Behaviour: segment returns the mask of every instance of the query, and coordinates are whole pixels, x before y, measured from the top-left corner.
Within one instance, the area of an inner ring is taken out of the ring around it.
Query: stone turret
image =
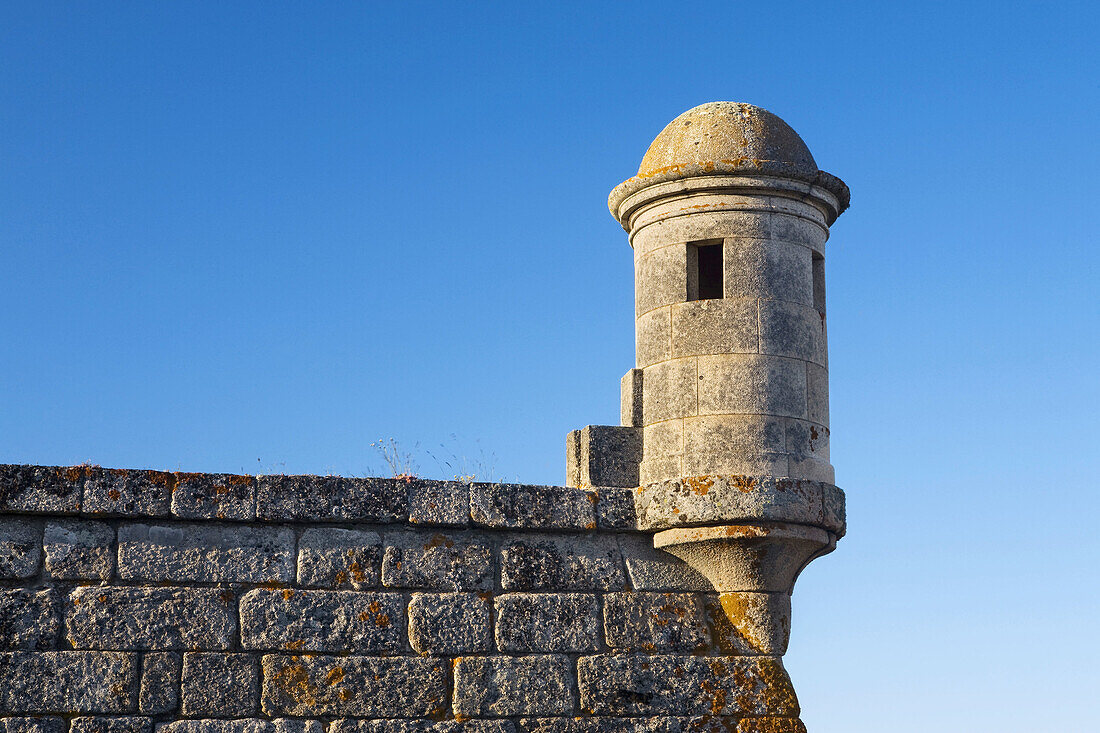
[[[714,102],[691,109],[673,120],[652,142],[635,176],[613,189],[608,207],[627,232],[634,253],[636,364],[622,379],[622,426],[591,426],[569,435],[566,482],[575,485],[634,486],[639,526],[654,532],[654,546],[677,555],[702,573],[721,594],[722,605],[749,654],[781,656],[787,648],[791,594],[797,574],[813,559],[832,550],[844,531],[844,496],[835,485],[829,454],[829,414],[824,261],[830,226],[850,203],[845,183],[820,169],[800,136],[775,114],[745,103]]]

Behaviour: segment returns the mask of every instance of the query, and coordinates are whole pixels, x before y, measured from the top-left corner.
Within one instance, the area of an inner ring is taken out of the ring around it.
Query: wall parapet
[[[244,476],[76,467],[0,466],[0,733],[326,733],[513,733],[749,731],[802,731],[796,699],[778,655],[764,653],[732,626],[711,583],[681,560],[653,548],[652,534],[639,528],[632,490],[321,476]]]

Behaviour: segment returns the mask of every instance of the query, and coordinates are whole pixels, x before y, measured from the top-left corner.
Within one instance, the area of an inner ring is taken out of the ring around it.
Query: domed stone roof
[[[750,104],[720,101],[704,104],[688,110],[670,122],[651,144],[640,165],[638,175],[649,177],[668,169],[693,164],[711,163],[733,165],[751,162],[758,168],[774,168],[777,163],[793,172],[814,176],[819,169],[807,146],[793,129],[773,113]]]
[[[807,146],[796,132],[779,117],[766,110],[749,104],[733,102],[710,102],[689,110],[670,122],[654,140],[643,158],[637,175],[616,186],[609,196],[608,205],[613,215],[626,227],[629,214],[637,203],[634,195],[648,188],[679,180],[713,176],[732,178],[757,179],[750,186],[760,186],[760,180],[779,178],[810,185],[806,194],[813,195],[813,191],[827,191],[836,201],[825,204],[831,209],[830,222],[848,207],[850,199],[848,187],[838,178],[819,169]]]

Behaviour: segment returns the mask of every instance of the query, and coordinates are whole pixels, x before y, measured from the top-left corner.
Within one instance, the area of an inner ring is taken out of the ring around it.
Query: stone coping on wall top
[[[0,464],[0,513],[134,518],[144,517],[255,522],[332,522],[554,531],[637,530],[631,489],[601,488],[584,489],[556,486],[452,481],[411,478],[348,477],[303,475],[243,475],[104,468],[86,465],[68,467]]]

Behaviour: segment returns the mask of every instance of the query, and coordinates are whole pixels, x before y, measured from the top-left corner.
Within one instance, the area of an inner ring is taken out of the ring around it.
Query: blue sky
[[[618,420],[618,380],[633,362],[631,254],[624,234],[605,209],[608,190],[633,174],[649,142],[671,118],[698,103],[722,99],[751,102],[779,114],[805,138],[821,167],[849,183],[854,203],[834,227],[828,258],[833,463],[849,501],[850,536],[799,580],[789,667],[813,733],[946,730],[1049,731],[1100,729],[1097,558],[1100,317],[1095,209],[1100,103],[1100,14],[1087,3],[726,3],[671,4],[11,3],[0,8],[0,340],[0,462],[246,472],[385,473],[373,441],[393,439],[431,477],[457,472],[536,483],[562,482],[566,431]]]

